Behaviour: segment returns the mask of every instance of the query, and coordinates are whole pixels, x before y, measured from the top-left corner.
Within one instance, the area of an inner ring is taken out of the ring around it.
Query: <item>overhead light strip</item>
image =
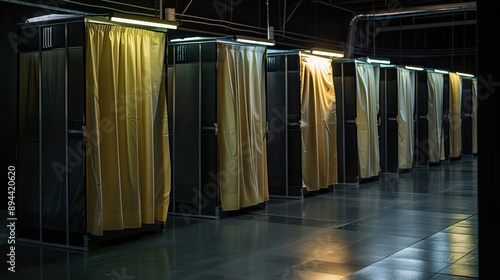
[[[170,42],[180,42],[193,41],[202,40],[211,39],[206,37],[202,37],[194,36],[196,37],[191,37],[179,38],[171,39]]]
[[[311,53],[315,55],[317,55],[333,57],[343,58],[344,56],[344,54],[340,52],[329,51],[317,50],[313,49]]]
[[[238,42],[252,44],[256,44],[270,46],[274,46],[275,44],[276,43],[265,41],[254,40],[246,39],[239,38],[235,40]]]
[[[466,73],[458,72],[455,73],[461,76],[468,77],[474,77],[474,75]]]
[[[235,37],[236,41],[241,43],[256,44],[268,46],[273,46],[275,45],[275,41],[274,40],[270,40],[257,38],[246,36],[238,35],[236,36]]]
[[[414,66],[406,65],[405,68],[409,70],[423,71],[424,69],[423,67],[419,66]]]
[[[380,68],[394,68],[397,66],[393,64],[382,64],[381,63]]]
[[[389,59],[375,58],[366,57],[366,61],[369,63],[373,63],[386,64],[390,64],[390,60]]]
[[[440,69],[434,69],[434,72],[444,74],[449,74],[449,71]]]
[[[128,24],[138,25],[145,26],[160,28],[169,29],[177,29],[177,26],[172,24],[163,23],[150,21],[133,19],[129,18],[117,17],[114,16],[110,17],[110,21]]]

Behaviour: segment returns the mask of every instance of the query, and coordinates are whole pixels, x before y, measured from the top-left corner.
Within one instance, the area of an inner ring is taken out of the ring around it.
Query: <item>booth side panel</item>
[[[286,178],[287,174],[286,165],[287,167],[287,141],[286,136],[287,114],[286,97],[285,60],[286,56],[279,55],[269,56],[267,62],[267,116],[268,120],[267,151],[268,177],[269,191],[269,195],[284,196],[288,195]]]
[[[427,118],[428,108],[428,95],[427,76],[427,72],[417,72],[416,75],[417,75],[416,106],[417,122],[416,126],[415,153],[414,157],[415,161],[415,166],[428,166],[429,143],[428,142],[428,122]]]
[[[355,64],[351,62],[343,63],[334,63],[334,80],[337,104],[338,134],[337,141],[338,147],[339,173],[339,183],[358,183],[358,172],[357,137],[357,129],[355,120],[356,116],[356,87]]]
[[[463,78],[462,87],[462,112],[461,116],[462,120],[462,153],[465,155],[473,155],[472,148],[472,110],[473,106],[472,99],[472,80],[469,78]]]
[[[201,154],[200,160],[201,170],[200,202],[200,214],[204,216],[212,216],[217,215],[218,211],[217,176],[217,136],[215,132],[215,124],[217,121],[217,92],[216,57],[216,44],[201,44],[201,98],[201,110],[200,114],[201,118],[201,140],[200,144]]]
[[[448,75],[445,75],[444,78],[443,101],[443,118],[442,116],[443,124],[442,128],[443,134],[443,139],[444,141],[443,146],[444,156],[443,160],[449,160],[450,158],[450,138],[449,134],[450,126],[450,120],[449,115],[450,117],[449,88],[449,79]]]
[[[302,195],[302,139],[300,127],[301,113],[300,85],[299,62],[299,55],[294,56],[290,55],[288,58],[287,66],[288,65],[287,77],[288,83],[287,85],[288,89],[287,95],[288,105],[288,185],[289,195],[296,196]]]
[[[398,125],[397,121],[398,109],[397,94],[398,96],[397,72],[396,68],[392,69],[387,69],[387,136],[387,167],[387,172],[394,173],[398,173],[398,155],[397,148],[393,148],[398,146]]]
[[[200,142],[200,120],[199,116],[200,112],[199,108],[200,67],[198,45],[186,45],[184,46],[175,46],[174,59],[176,60],[173,69],[174,80],[173,113],[173,168],[172,202],[173,212],[177,213],[194,215],[199,213],[198,200],[195,196],[199,194],[200,180],[199,176],[200,172],[199,160]]]

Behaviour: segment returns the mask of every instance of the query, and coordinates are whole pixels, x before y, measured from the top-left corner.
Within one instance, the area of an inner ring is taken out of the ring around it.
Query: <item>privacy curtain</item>
[[[219,178],[221,206],[224,211],[238,209],[259,204],[269,199],[267,173],[266,126],[266,83],[265,60],[266,48],[258,46],[249,46],[218,43],[217,81],[218,111],[217,119],[218,129]]]
[[[415,71],[397,67],[398,97],[398,133],[399,137],[398,142],[398,169],[407,169],[412,168],[413,163],[414,145],[414,121],[415,99]]]
[[[93,24],[87,24],[86,28],[87,130],[88,151],[87,162],[87,200],[88,232],[95,235],[102,235],[104,230],[118,230],[126,228],[138,228],[145,224],[153,224],[155,220],[164,222],[167,216],[170,188],[170,164],[166,102],[162,79],[165,44],[165,34],[127,27]]]
[[[472,79],[472,102],[473,106],[472,111],[472,152],[473,154],[477,154],[478,150],[477,149],[477,117],[478,111],[477,113],[478,107],[477,79],[473,78],[475,79]]]
[[[367,178],[378,175],[380,168],[379,142],[378,127],[379,97],[380,71],[379,65],[362,63],[356,63],[356,116],[357,136],[358,152],[359,174],[360,178]]]
[[[444,78],[443,74],[431,72],[427,72],[428,99],[428,110],[427,114],[428,126],[428,145],[429,149],[428,153],[428,157],[429,162],[439,162],[441,158],[442,134],[443,97],[444,85]]]
[[[337,159],[336,118],[336,107],[332,63],[331,59],[300,53],[300,87],[301,109],[301,122],[300,126],[302,141],[302,178],[303,186],[309,191],[318,190],[322,188],[326,188],[338,182]]]
[[[449,72],[449,84],[450,122],[450,157],[455,158],[462,156],[462,140],[461,117],[462,93],[462,78],[458,74]]]

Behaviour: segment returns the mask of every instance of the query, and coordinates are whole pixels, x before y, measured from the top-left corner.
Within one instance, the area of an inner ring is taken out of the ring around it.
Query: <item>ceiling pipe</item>
[[[267,20],[266,18],[267,22],[267,39],[269,40],[273,39],[271,33],[270,24],[269,7],[269,0],[266,0],[266,14]]]
[[[399,18],[411,16],[422,16],[426,15],[447,13],[469,11],[476,11],[476,1],[470,2],[442,5],[435,5],[411,8],[406,8],[408,9],[394,7],[394,11],[386,11],[378,13],[357,14],[350,20],[347,42],[345,48],[345,57],[353,58],[355,39],[355,35],[357,31],[357,23],[361,20],[377,20],[395,18]]]

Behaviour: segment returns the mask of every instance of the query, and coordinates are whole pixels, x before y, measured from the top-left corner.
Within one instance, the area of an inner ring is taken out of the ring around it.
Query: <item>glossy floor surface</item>
[[[165,231],[134,236],[124,240],[96,247],[87,252],[22,244],[16,244],[16,273],[7,271],[8,264],[2,261],[0,279],[105,279],[109,280],[134,279],[365,279],[373,280],[404,279],[424,279],[441,280],[478,279],[477,224],[477,160],[473,157],[465,157],[459,160],[443,162],[439,165],[426,168],[415,168],[411,171],[394,175],[382,175],[376,180],[355,185],[337,185],[333,190],[305,196],[302,200],[271,198],[264,207],[239,212],[217,220],[175,216],[168,216]],[[4,258],[8,252],[5,228],[3,227],[0,251]]]

